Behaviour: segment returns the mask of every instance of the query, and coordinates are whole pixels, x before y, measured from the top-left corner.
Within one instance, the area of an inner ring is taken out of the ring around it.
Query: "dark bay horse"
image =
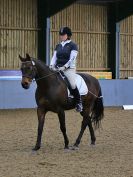
[[[38,125],[38,132],[36,144],[33,150],[37,150],[40,149],[41,144],[41,140],[46,112],[51,111],[58,114],[58,116],[60,124],[60,128],[63,134],[64,138],[65,148],[68,149],[69,147],[69,142],[66,131],[65,118],[65,110],[75,109],[75,102],[72,98],[68,98],[67,88],[66,84],[58,72],[52,71],[41,61],[30,57],[29,54],[26,54],[26,58],[24,58],[19,55],[21,62],[22,80],[21,84],[24,89],[28,89],[34,78],[37,84],[37,87],[35,95],[37,105]],[[81,74],[80,72],[81,78],[82,76],[87,85],[89,91],[87,95],[83,96],[82,97],[83,106],[83,110],[80,114],[82,115],[83,119],[80,132],[74,144],[75,148],[79,146],[82,137],[85,130],[88,125],[89,129],[91,137],[91,144],[94,145],[96,140],[92,124],[93,122],[95,126],[99,126],[99,124],[104,114],[104,110],[102,97],[101,88],[97,79],[87,74]]]

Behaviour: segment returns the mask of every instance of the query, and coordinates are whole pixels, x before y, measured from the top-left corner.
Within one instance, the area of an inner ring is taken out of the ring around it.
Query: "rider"
[[[76,101],[76,110],[79,112],[81,112],[83,108],[80,94],[79,93],[78,89],[76,86],[75,76],[76,70],[76,59],[78,52],[78,48],[76,44],[71,40],[72,33],[70,28],[68,27],[62,27],[59,32],[61,42],[58,44],[57,44],[50,64],[50,69],[62,71],[64,72],[64,74],[67,78],[70,83],[72,90],[73,95]]]

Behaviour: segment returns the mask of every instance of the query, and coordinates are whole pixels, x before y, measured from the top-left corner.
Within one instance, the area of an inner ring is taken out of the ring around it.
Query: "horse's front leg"
[[[41,145],[41,140],[44,124],[46,112],[45,110],[41,108],[37,108],[38,123],[38,128],[37,141],[35,146],[33,150],[37,151],[38,150],[40,149]]]
[[[65,113],[63,110],[59,112],[58,115],[59,120],[60,124],[60,128],[63,134],[64,138],[65,148],[64,146],[65,149],[69,149],[69,145],[68,147],[69,143],[69,141],[66,133],[66,129],[65,118]]]

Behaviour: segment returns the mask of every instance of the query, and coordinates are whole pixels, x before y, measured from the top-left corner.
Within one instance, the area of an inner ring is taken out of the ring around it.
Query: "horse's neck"
[[[36,61],[37,75],[37,77],[44,77],[42,76],[47,75],[51,73],[50,69],[44,64],[40,62]]]
[[[36,81],[38,86],[44,86],[45,84],[45,87],[49,87],[51,84],[54,78],[52,74],[54,73],[44,64],[40,62],[37,62],[36,60],[36,70],[37,68]]]

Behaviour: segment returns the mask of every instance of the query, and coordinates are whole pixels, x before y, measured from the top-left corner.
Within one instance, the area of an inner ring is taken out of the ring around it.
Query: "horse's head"
[[[26,53],[26,58],[24,58],[19,55],[19,57],[21,61],[21,65],[22,79],[21,83],[23,88],[26,89],[28,89],[29,88],[32,81],[36,74],[36,70],[35,63],[31,58],[28,53],[27,55]]]

